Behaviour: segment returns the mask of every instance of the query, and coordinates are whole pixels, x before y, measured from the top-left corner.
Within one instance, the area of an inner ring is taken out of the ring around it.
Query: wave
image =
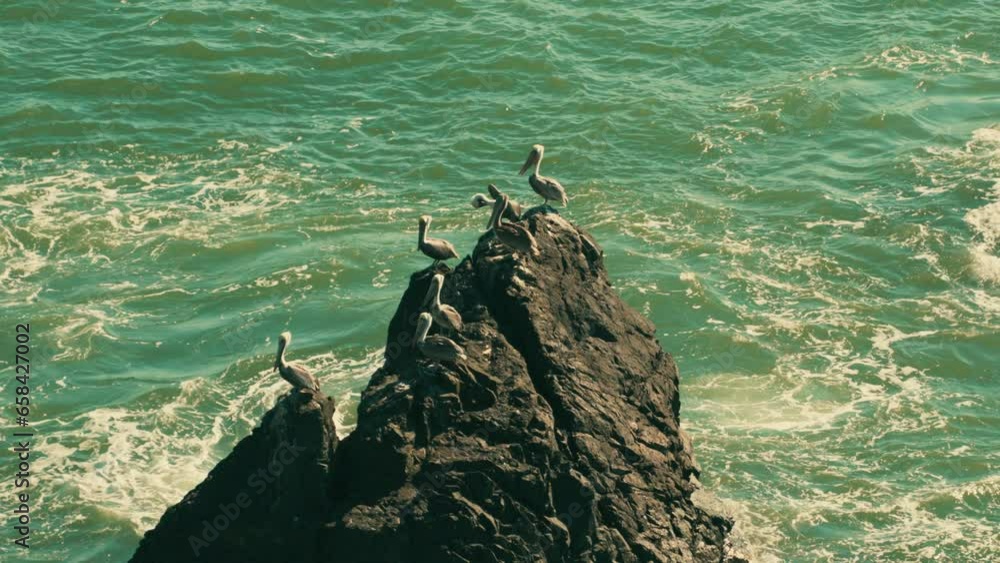
[[[925,50],[904,44],[888,48],[875,55],[866,56],[861,66],[897,71],[924,70],[940,73],[957,71],[971,63],[977,63],[983,65],[995,65],[997,61],[992,60],[988,53],[965,51],[954,46],[933,48]]]
[[[131,406],[98,408],[74,417],[57,419],[43,425],[38,432],[44,436],[37,449],[45,455],[38,463],[38,471],[49,476],[44,485],[45,493],[55,490],[69,490],[78,502],[99,507],[110,516],[127,522],[137,535],[154,526],[162,513],[202,480],[208,472],[244,436],[257,424],[261,417],[290,387],[268,369],[254,371],[249,362],[237,362],[217,377],[186,379],[177,389],[154,391]],[[335,422],[342,438],[354,428],[358,381],[369,377],[381,360],[381,350],[375,350],[360,358],[340,358],[329,352],[302,358],[320,378],[324,391],[331,392],[338,400]]]
[[[993,201],[981,207],[969,211],[965,216],[965,221],[973,230],[978,241],[971,246],[970,253],[973,273],[982,281],[1000,286],[1000,257],[996,256],[1000,249],[1000,128],[984,128],[974,131],[972,140],[964,148],[978,164],[995,176],[995,182],[992,187],[991,194]]]

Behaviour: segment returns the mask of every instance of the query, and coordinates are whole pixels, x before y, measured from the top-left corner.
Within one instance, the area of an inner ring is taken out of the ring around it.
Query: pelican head
[[[423,215],[419,217],[419,226],[422,227],[428,227],[432,220],[432,218],[430,215]]]
[[[475,194],[473,197],[471,202],[473,207],[478,209],[479,208],[493,204],[493,201],[489,199],[486,195],[482,194]]]
[[[524,164],[520,170],[518,175],[523,175],[530,167],[541,161],[544,153],[544,146],[540,144],[533,145],[529,154]]]

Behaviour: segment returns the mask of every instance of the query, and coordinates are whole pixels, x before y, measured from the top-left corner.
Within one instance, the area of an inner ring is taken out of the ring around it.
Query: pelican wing
[[[458,257],[455,247],[448,241],[442,239],[432,238],[427,238],[421,246],[421,251],[428,256],[436,260],[445,260]]]
[[[538,251],[537,244],[531,232],[519,224],[504,224],[494,230],[499,240],[516,251],[537,255]]]
[[[420,346],[420,350],[429,358],[441,361],[448,361],[453,362],[459,360],[465,360],[466,356],[462,347],[450,339],[439,335],[433,335],[425,338],[423,343]]]
[[[317,378],[306,368],[300,364],[294,363],[290,363],[279,370],[282,377],[296,388],[307,388],[319,391],[319,384]]]
[[[437,308],[431,311],[434,321],[438,324],[456,332],[461,331],[463,327],[463,321],[461,315],[453,306],[445,304],[441,304],[440,308]]]
[[[529,183],[536,193],[550,200],[560,201],[564,205],[568,204],[568,200],[565,189],[557,180],[539,175],[532,175],[529,179]]]

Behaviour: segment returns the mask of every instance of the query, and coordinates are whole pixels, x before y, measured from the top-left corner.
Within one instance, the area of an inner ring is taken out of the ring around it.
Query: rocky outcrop
[[[692,503],[698,471],[689,442],[678,426],[679,401],[676,365],[658,344],[652,324],[622,302],[609,284],[599,246],[586,234],[556,214],[534,211],[522,221],[536,235],[540,257],[515,256],[489,234],[483,236],[473,253],[448,274],[441,299],[460,310],[466,327],[453,338],[465,348],[469,359],[457,365],[428,361],[411,346],[417,317],[433,271],[414,273],[389,326],[385,365],[374,374],[360,401],[357,429],[338,446],[330,465],[295,477],[298,489],[277,488],[269,503],[281,508],[281,518],[267,508],[260,521],[270,521],[267,533],[239,520],[226,540],[217,540],[211,561],[438,562],[584,562],[737,561],[726,548],[731,522]],[[133,561],[154,561],[157,548],[190,551],[185,533],[213,508],[220,495],[198,496],[226,474],[236,481],[269,454],[240,455],[245,443],[271,431],[276,414],[295,398],[281,402],[256,431],[146,537]],[[260,545],[276,546],[265,538],[286,535],[281,558],[265,559]],[[334,449],[328,416],[310,431],[325,434],[326,453]],[[329,404],[312,397],[317,411]],[[296,514],[292,503],[309,505]],[[309,449],[313,461],[323,452]],[[189,556],[162,560],[196,560]]]
[[[288,553],[307,553],[330,509],[330,503],[324,488],[337,444],[333,421],[334,400],[308,390],[287,393],[264,417],[260,425],[211,471],[204,481],[164,514],[155,529],[146,533],[132,559],[136,562],[165,563],[192,561],[217,562],[229,561],[272,563],[285,561]]]

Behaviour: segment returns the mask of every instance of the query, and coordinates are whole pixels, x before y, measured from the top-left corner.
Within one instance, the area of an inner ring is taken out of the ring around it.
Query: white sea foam
[[[998,200],[968,212],[965,217],[965,221],[970,225],[981,241],[973,245],[970,251],[973,273],[982,280],[995,284],[1000,284],[1000,258],[995,253],[1000,249],[1000,200]],[[995,187],[994,192],[995,197],[1000,197],[1000,188]],[[1000,132],[996,133],[1000,136]]]
[[[114,172],[93,173],[90,162],[71,161],[72,168],[60,169],[62,162],[52,159],[17,159],[17,166],[4,170],[4,183],[0,197],[0,305],[9,306],[31,301],[42,292],[41,280],[96,269],[121,269],[120,256],[123,250],[156,258],[183,241],[216,249],[244,231],[239,224],[258,219],[271,211],[300,201],[294,186],[300,185],[299,171],[273,162],[275,151],[262,150],[258,155],[240,150],[250,148],[239,141],[220,140],[209,157],[184,155],[168,159],[144,157],[140,146],[125,147],[127,155],[99,162],[102,168],[121,169],[117,182],[107,180]],[[151,194],[170,189],[169,201]],[[270,148],[287,151],[288,145]],[[187,178],[188,173],[197,176],[193,181]]]
[[[971,190],[976,183],[986,183],[992,187],[983,195],[989,200],[985,205],[968,210],[963,218],[969,227],[973,239],[967,243],[968,270],[974,277],[982,282],[993,285],[1000,284],[1000,196],[1000,127],[994,126],[976,129],[972,132],[971,139],[961,147],[929,147],[924,157],[915,157],[911,161],[918,173],[929,181],[930,186],[918,186],[914,189],[921,195],[939,196],[955,189]],[[940,239],[945,237],[939,233],[935,236]],[[942,275],[942,279],[951,279],[946,275]],[[929,251],[923,251],[923,255],[928,255]]]
[[[804,224],[807,229],[813,229],[819,226],[842,227],[847,227],[853,230],[862,229],[865,225],[865,221],[833,220],[823,220],[819,221],[815,221],[807,222]]]
[[[927,69],[939,72],[956,72],[971,63],[986,65],[996,64],[987,53],[978,53],[961,50],[957,48],[923,50],[905,45],[897,45],[884,50],[877,55],[864,57],[864,65],[905,71],[914,68]]]
[[[921,338],[933,335],[938,332],[934,330],[919,331],[912,333],[905,333],[893,326],[885,326],[878,329],[877,335],[871,340],[875,349],[892,352],[892,344],[905,340],[915,338]]]
[[[172,397],[151,406],[100,408],[83,413],[70,420],[55,420],[45,429],[43,441],[37,449],[45,455],[38,462],[38,472],[49,476],[45,488],[68,488],[86,505],[100,507],[110,515],[128,521],[138,534],[154,525],[165,508],[181,499],[184,494],[200,482],[219,459],[259,421],[260,416],[288,391],[288,385],[268,368],[246,377],[246,370],[237,363],[218,376],[210,378],[199,377],[182,382]],[[335,419],[340,437],[346,436],[354,426],[346,421],[353,418],[359,394],[349,390],[358,386],[358,380],[369,377],[382,356],[381,350],[375,350],[360,359],[343,359],[327,353],[305,357],[300,360],[314,370],[326,391],[332,391],[339,398]]]
[[[981,246],[976,246],[971,249],[970,253],[972,264],[972,271],[980,280],[996,285],[1000,285],[1000,257],[993,254]]]

